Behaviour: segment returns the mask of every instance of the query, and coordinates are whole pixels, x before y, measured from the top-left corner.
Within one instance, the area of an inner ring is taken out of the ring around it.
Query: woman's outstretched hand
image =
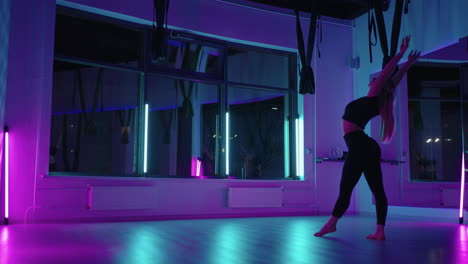
[[[400,48],[400,53],[403,55],[406,51],[408,49],[410,40],[410,36],[405,36],[407,37],[404,37],[401,43]]]
[[[419,58],[421,54],[421,51],[413,50],[412,50],[408,56],[408,63],[412,64],[418,61]]]

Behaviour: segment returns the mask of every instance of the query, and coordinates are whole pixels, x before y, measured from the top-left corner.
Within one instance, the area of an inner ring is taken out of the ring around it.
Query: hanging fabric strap
[[[63,161],[65,168],[64,167],[65,172],[69,172],[71,168],[70,167],[68,155],[68,142],[67,144],[68,139],[68,135],[67,131],[68,125],[68,119],[66,113],[63,117],[62,130],[65,131],[64,134],[62,138],[62,155]]]
[[[321,54],[320,45],[323,41],[323,31],[322,22],[320,22],[320,16],[318,16],[317,19],[318,23],[317,24],[317,28],[319,37],[319,41],[317,41],[317,52],[318,58],[321,58]]]
[[[383,13],[383,4],[381,0],[374,0],[374,6],[377,23],[380,42],[382,51],[384,56],[382,66],[382,70],[390,60],[396,54],[398,45],[400,31],[403,6],[403,0],[396,0],[395,9],[392,26],[391,45],[391,50],[389,54],[387,35],[386,31],[384,18]]]
[[[173,119],[173,112],[171,108],[170,110],[162,111],[157,111],[159,112],[158,116],[160,120],[162,126],[164,130],[163,140],[163,144],[170,144],[171,136],[171,127]],[[165,117],[168,116],[167,118]]]
[[[63,128],[62,126],[63,135],[61,135],[62,147],[63,162],[65,167],[65,172],[74,172],[78,171],[79,167],[79,163],[81,144],[81,140],[82,118],[86,115],[86,111],[80,112],[76,126],[76,131],[75,142],[73,150],[74,151],[68,149],[68,131],[69,127],[67,114],[63,114]],[[76,96],[77,89],[80,95],[80,99],[84,93],[83,88],[82,74],[79,69],[75,71],[74,85],[73,88],[72,101],[71,103],[73,110],[75,106]],[[69,154],[70,150],[73,152],[73,166],[70,165]],[[80,101],[82,109],[86,109],[84,99]]]
[[[84,116],[85,121],[86,123],[88,119],[87,115],[87,112],[85,98],[85,94],[83,86],[82,74],[80,69],[78,69],[75,73],[75,75],[77,79],[77,81],[79,92],[80,101],[81,111]]]
[[[401,26],[402,13],[403,11],[404,0],[396,0],[395,6],[395,10],[393,19],[392,30],[391,43],[391,47],[390,56],[393,57],[396,55],[398,46],[400,32]]]
[[[404,11],[405,14],[408,14],[409,10],[409,5],[411,1],[409,0],[405,0],[405,4]]]
[[[72,170],[73,172],[77,172],[79,170],[80,158],[81,144],[81,140],[82,120],[82,115],[79,115],[77,127],[77,132],[75,140],[74,157],[73,165]]]
[[[127,110],[129,111],[124,110],[120,110],[118,111],[118,115],[121,127],[121,143],[124,144],[128,144],[129,142],[130,128],[131,121],[134,114],[134,109],[132,108],[130,109]],[[127,115],[125,120],[124,117],[124,116],[127,111]]]
[[[370,4],[371,1],[369,1],[368,21],[368,35],[369,47],[369,51],[370,63],[374,62],[373,61],[372,47],[377,45],[377,29],[376,25],[375,18],[373,11]],[[373,40],[372,38],[373,35]]]
[[[313,94],[315,93],[315,85],[314,74],[312,69],[310,65],[312,60],[313,48],[315,44],[315,40],[317,19],[319,13],[317,0],[313,0],[312,3],[311,17],[310,20],[309,33],[307,47],[307,53],[306,53],[304,40],[299,17],[299,11],[295,9],[296,19],[296,25],[298,45],[298,49],[302,67],[300,73],[300,86],[299,93],[304,94],[308,93]]]
[[[85,93],[83,85],[82,75],[80,70],[77,71],[78,77],[80,100],[81,109],[85,120],[85,133],[89,136],[93,136],[97,134],[97,129],[94,120],[94,114],[97,108],[99,94],[101,94],[101,111],[104,111],[103,92],[103,68],[99,68],[98,73],[93,99],[93,104],[89,116],[88,116],[85,99]]]
[[[380,42],[383,55],[384,56],[383,61],[382,70],[384,67],[390,59],[389,55],[388,44],[387,35],[384,18],[383,13],[383,5],[382,0],[373,0],[374,2],[375,15],[377,22],[378,31],[379,37]]]
[[[103,80],[103,68],[99,68],[98,73],[96,84],[96,87],[93,99],[93,105],[91,115],[94,115],[95,110],[97,109],[99,93],[101,96],[101,112],[105,111],[104,110],[104,105],[103,107],[104,101],[103,87],[104,89]]]
[[[191,96],[194,82],[190,82],[189,85],[188,90],[188,94],[185,90],[184,80],[180,80],[180,86],[183,98],[183,103],[182,108],[184,115],[185,113],[185,118],[192,118],[194,114],[193,107],[191,100]]]
[[[154,0],[153,24],[152,43],[152,58],[153,62],[157,62],[157,61],[166,59],[167,53],[166,55],[167,49],[167,20],[169,5],[169,0]]]

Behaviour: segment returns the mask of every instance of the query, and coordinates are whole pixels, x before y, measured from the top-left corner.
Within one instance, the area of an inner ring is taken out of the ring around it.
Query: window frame
[[[407,102],[406,102],[408,111],[407,113],[407,120],[410,121],[409,110],[409,106],[410,102],[428,102],[451,103],[458,103],[460,108],[460,137],[462,145],[461,148],[463,152],[467,149],[465,145],[466,143],[465,137],[463,132],[465,128],[464,122],[466,117],[463,115],[464,110],[463,105],[468,103],[468,96],[464,97],[464,92],[468,92],[468,91],[464,91],[464,87],[462,83],[462,79],[460,75],[462,67],[467,64],[457,62],[449,63],[427,62],[419,62],[412,67],[422,67],[445,68],[451,68],[458,71],[459,90],[459,94],[458,98],[456,97],[446,98],[444,97],[410,96],[410,88],[408,80],[407,97]],[[411,172],[411,165],[413,161],[411,155],[409,155],[408,174],[408,183],[425,183],[444,184],[448,184],[459,183],[459,179],[455,181],[451,180],[423,179],[414,178]],[[410,136],[411,132],[408,124],[408,144],[411,145]],[[412,73],[408,72],[408,76]]]
[[[136,173],[130,177],[161,178],[193,178],[195,177],[182,175],[154,177],[143,172],[143,154],[144,144],[143,139],[144,123],[141,119],[144,115],[144,106],[148,99],[148,84],[147,79],[150,75],[154,75],[169,78],[193,81],[198,81],[213,84],[220,86],[219,98],[220,106],[220,125],[226,122],[224,113],[229,111],[227,100],[227,88],[232,87],[243,87],[251,89],[286,93],[288,97],[287,108],[289,125],[288,129],[289,155],[289,175],[284,175],[284,180],[298,180],[295,163],[297,158],[295,145],[296,139],[295,121],[300,115],[298,86],[297,54],[291,52],[272,49],[219,40],[186,32],[170,30],[178,35],[194,39],[189,42],[219,49],[220,55],[218,63],[219,75],[160,68],[155,68],[151,61],[150,48],[152,27],[148,25],[135,23],[67,7],[57,5],[56,14],[68,16],[74,16],[79,18],[107,23],[141,32],[141,42],[139,63],[137,67],[122,65],[115,65],[104,62],[54,54],[54,60],[110,69],[140,73],[138,112],[136,118],[138,118],[137,125],[140,132],[136,137],[136,150],[133,162],[136,166]],[[248,51],[285,56],[288,58],[288,88],[284,88],[262,85],[229,81],[227,68],[228,64],[228,48],[233,48]],[[50,175],[59,176],[87,176],[82,173],[49,172]],[[221,155],[219,162],[221,171],[225,171],[226,155]],[[91,175],[99,177],[128,177],[130,176],[106,175]],[[224,136],[226,127],[221,125],[220,131]],[[219,179],[228,179],[227,175],[212,178]],[[266,177],[258,180],[271,180]],[[223,142],[220,147],[225,147]]]

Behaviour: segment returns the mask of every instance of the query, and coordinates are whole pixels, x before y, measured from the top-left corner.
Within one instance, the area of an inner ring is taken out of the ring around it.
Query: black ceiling
[[[350,20],[355,19],[364,14],[369,10],[370,3],[374,1],[368,0],[318,0],[319,2],[320,15],[342,19],[346,19]],[[235,0],[229,0],[226,2],[252,2],[272,6],[294,10],[298,9],[299,10],[305,12],[311,12],[312,8],[312,0],[243,0],[239,1]]]

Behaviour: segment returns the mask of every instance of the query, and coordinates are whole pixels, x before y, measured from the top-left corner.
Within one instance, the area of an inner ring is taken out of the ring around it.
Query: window
[[[459,71],[458,65],[449,65],[443,66],[434,65],[413,67],[408,74],[408,110],[410,150],[410,172],[412,180],[429,181],[459,181],[461,166],[461,154],[463,150],[462,137],[463,126],[462,117],[462,110],[466,112],[467,98],[461,97],[461,91]]]
[[[244,83],[283,88],[289,88],[289,73],[290,69],[289,62],[289,57],[284,55],[254,51],[251,51],[232,47],[228,49],[228,67],[229,71],[228,76],[230,82]]]
[[[135,151],[135,135],[139,134],[136,123],[140,74],[133,72],[128,72],[55,60],[54,69],[51,132],[50,163],[50,172],[63,172],[98,175],[130,175],[135,173],[134,155]]]
[[[150,75],[147,84],[149,109],[148,174],[154,176],[217,176],[214,165],[219,162],[219,155],[216,155],[216,145],[220,143],[216,141],[216,132],[220,123],[216,122],[219,112],[218,85]]]
[[[153,59],[151,51],[151,27],[106,19],[94,15],[58,8],[57,16],[53,87],[50,158],[50,174],[57,175],[129,176],[173,178],[266,179],[288,180],[299,179],[296,175],[297,168],[288,163],[296,161],[295,146],[289,147],[291,142],[296,142],[296,118],[298,114],[296,83],[296,54],[222,42],[193,35],[171,31],[169,35],[166,55]]]
[[[285,129],[288,112],[286,106],[288,95],[287,93],[249,89],[234,87],[230,87],[228,94],[229,109],[230,119],[229,132],[230,150],[229,154],[230,168],[230,175],[241,179],[285,178],[285,153],[284,149],[285,143]]]
[[[193,39],[176,34],[173,34],[171,38],[168,39],[166,53],[166,58],[161,60],[152,61],[151,65],[152,69],[159,70],[168,70],[174,72],[174,71],[189,73],[199,73],[218,78],[222,78],[222,63],[220,57],[222,51],[215,45],[210,46],[204,43],[201,43]]]

